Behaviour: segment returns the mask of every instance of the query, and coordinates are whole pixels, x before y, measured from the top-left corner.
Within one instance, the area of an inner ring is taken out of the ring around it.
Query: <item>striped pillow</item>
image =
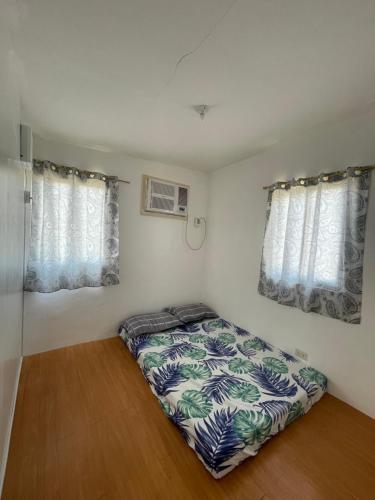
[[[174,327],[182,325],[181,321],[166,311],[162,312],[136,315],[135,315],[128,318],[122,323],[119,329],[120,335],[124,335],[129,338],[133,338],[143,334],[157,333]]]
[[[166,308],[165,307],[165,311],[172,314],[184,323],[187,323],[201,320],[211,318],[218,318],[219,316],[216,312],[204,304],[200,303],[195,304],[191,304],[180,306],[174,306]]]

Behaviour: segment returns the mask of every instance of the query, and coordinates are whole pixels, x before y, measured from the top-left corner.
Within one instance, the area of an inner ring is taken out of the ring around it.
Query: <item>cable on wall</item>
[[[200,221],[203,221],[204,227],[204,233],[203,238],[199,246],[198,247],[194,247],[189,243],[188,238],[188,225],[189,219],[187,216],[186,220],[185,229],[185,241],[187,245],[191,250],[196,251],[200,250],[202,247],[206,239],[206,221],[205,217],[199,217]]]

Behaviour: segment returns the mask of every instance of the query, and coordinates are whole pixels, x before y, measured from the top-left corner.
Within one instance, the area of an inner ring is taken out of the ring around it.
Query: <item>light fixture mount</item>
[[[207,112],[209,111],[210,107],[209,105],[205,104],[198,104],[200,105],[195,105],[191,107],[200,115],[201,120],[203,120]]]

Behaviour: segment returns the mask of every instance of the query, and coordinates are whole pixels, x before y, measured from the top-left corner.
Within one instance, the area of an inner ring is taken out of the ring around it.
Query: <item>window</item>
[[[312,287],[322,287],[335,288],[339,287],[340,267],[342,268],[345,231],[345,213],[346,181],[312,186],[308,189],[302,186],[287,190],[276,190],[273,196],[269,222],[266,230],[264,242],[264,262],[266,274],[275,281],[283,280],[290,285],[299,283]]]
[[[118,283],[118,184],[117,179],[90,172],[84,172],[66,167],[60,167],[49,162],[34,161],[32,191],[32,220],[30,252],[25,287],[28,291],[51,292],[64,288],[71,289],[89,286],[104,286]]]
[[[261,267],[261,274],[258,288],[259,293],[282,304],[299,308],[306,312],[311,311],[353,323],[360,323],[364,245],[370,173],[370,169],[363,167],[330,174],[323,174],[315,178],[309,178],[277,183],[270,187],[268,208]]]

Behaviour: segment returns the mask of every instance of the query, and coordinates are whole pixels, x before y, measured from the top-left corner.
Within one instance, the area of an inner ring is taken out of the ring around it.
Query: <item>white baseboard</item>
[[[19,382],[22,364],[23,356],[20,356],[18,365],[15,384],[13,394],[10,416],[9,417],[8,425],[4,442],[4,446],[0,468],[0,499],[1,497],[4,480],[7,462],[12,428],[15,410],[18,391]]]

